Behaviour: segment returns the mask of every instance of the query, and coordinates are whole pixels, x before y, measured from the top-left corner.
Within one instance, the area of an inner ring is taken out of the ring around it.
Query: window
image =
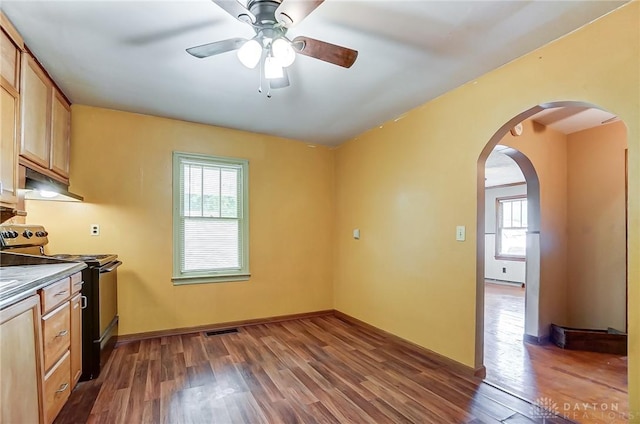
[[[203,155],[173,152],[174,267],[173,284],[185,284],[221,281],[232,281],[247,280],[249,276],[248,235],[248,161],[239,159],[222,158]]]
[[[526,251],[527,213],[527,199],[524,196],[515,198],[497,198],[497,226],[496,249],[496,256],[507,259],[511,258],[516,259],[524,259]]]

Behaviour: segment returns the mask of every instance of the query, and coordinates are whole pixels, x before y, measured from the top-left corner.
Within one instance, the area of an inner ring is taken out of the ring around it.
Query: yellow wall
[[[125,334],[322,310],[332,308],[332,288],[331,225],[333,217],[333,152],[326,148],[311,148],[302,143],[273,137],[154,117],[82,106],[73,106],[71,190],[85,196],[85,203],[74,204],[30,201],[27,205],[29,223],[42,223],[50,233],[49,252],[117,253],[125,265],[119,268],[119,293],[120,333]],[[250,265],[252,276],[250,281],[179,286],[172,285],[172,150],[245,158],[249,160],[250,192]],[[89,226],[94,223],[101,225],[101,236],[89,236]]]
[[[527,119],[523,124],[523,132],[521,136],[515,137],[508,132],[500,143],[515,148],[525,155],[534,166],[540,185],[540,270],[539,315],[539,337],[548,336],[551,323],[565,325],[567,318],[567,249],[568,245],[567,234],[567,140],[564,134]]]
[[[399,121],[386,123],[342,145],[336,152],[336,197],[334,301],[336,309],[466,364],[474,367],[476,300],[476,230],[477,161],[484,147],[496,131],[515,116],[537,105],[553,101],[571,100],[589,102],[618,114],[628,126],[629,162],[629,304],[638,306],[640,299],[640,112],[638,93],[640,85],[640,3],[634,2],[571,34],[450,92],[412,111]],[[636,419],[640,421],[640,311],[636,306],[629,309],[629,396]],[[455,242],[455,225],[467,225],[466,242]],[[355,227],[361,228],[362,236],[358,242],[350,236]]]
[[[621,121],[571,134],[567,137],[568,167],[568,196],[567,200],[568,214],[568,255],[569,325],[574,327],[603,328],[612,327],[624,332],[626,321],[626,277],[625,262],[626,258],[625,221],[625,149],[627,145],[626,127]]]

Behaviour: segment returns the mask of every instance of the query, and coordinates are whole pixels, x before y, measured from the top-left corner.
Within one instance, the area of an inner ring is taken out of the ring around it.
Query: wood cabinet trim
[[[12,85],[9,81],[7,81],[4,77],[0,76],[0,83],[5,90],[6,90],[16,97],[19,98],[19,92],[17,88]]]
[[[82,374],[82,309],[81,294],[77,293],[70,301],[71,308],[70,325],[71,330],[70,351],[70,374],[72,389],[76,386]]]
[[[47,168],[45,168],[38,164],[20,155],[18,158],[18,164],[52,178],[64,184],[65,185],[69,185],[69,179],[61,177],[61,176]]]
[[[5,14],[0,10],[0,25],[4,31],[18,48],[19,50],[24,51],[25,47],[23,39],[19,33]]]

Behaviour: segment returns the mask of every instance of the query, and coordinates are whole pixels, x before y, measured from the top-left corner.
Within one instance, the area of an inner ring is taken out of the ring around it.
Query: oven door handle
[[[101,267],[99,272],[102,274],[103,273],[107,273],[113,271],[121,265],[122,265],[122,262],[120,261],[116,261],[109,264],[107,265],[110,265],[102,268]]]

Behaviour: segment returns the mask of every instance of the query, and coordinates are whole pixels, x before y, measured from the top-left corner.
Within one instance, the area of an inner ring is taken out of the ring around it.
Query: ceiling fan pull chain
[[[263,56],[260,60],[259,75],[259,83],[258,92],[261,93],[263,92],[262,88],[263,76],[264,61]]]

